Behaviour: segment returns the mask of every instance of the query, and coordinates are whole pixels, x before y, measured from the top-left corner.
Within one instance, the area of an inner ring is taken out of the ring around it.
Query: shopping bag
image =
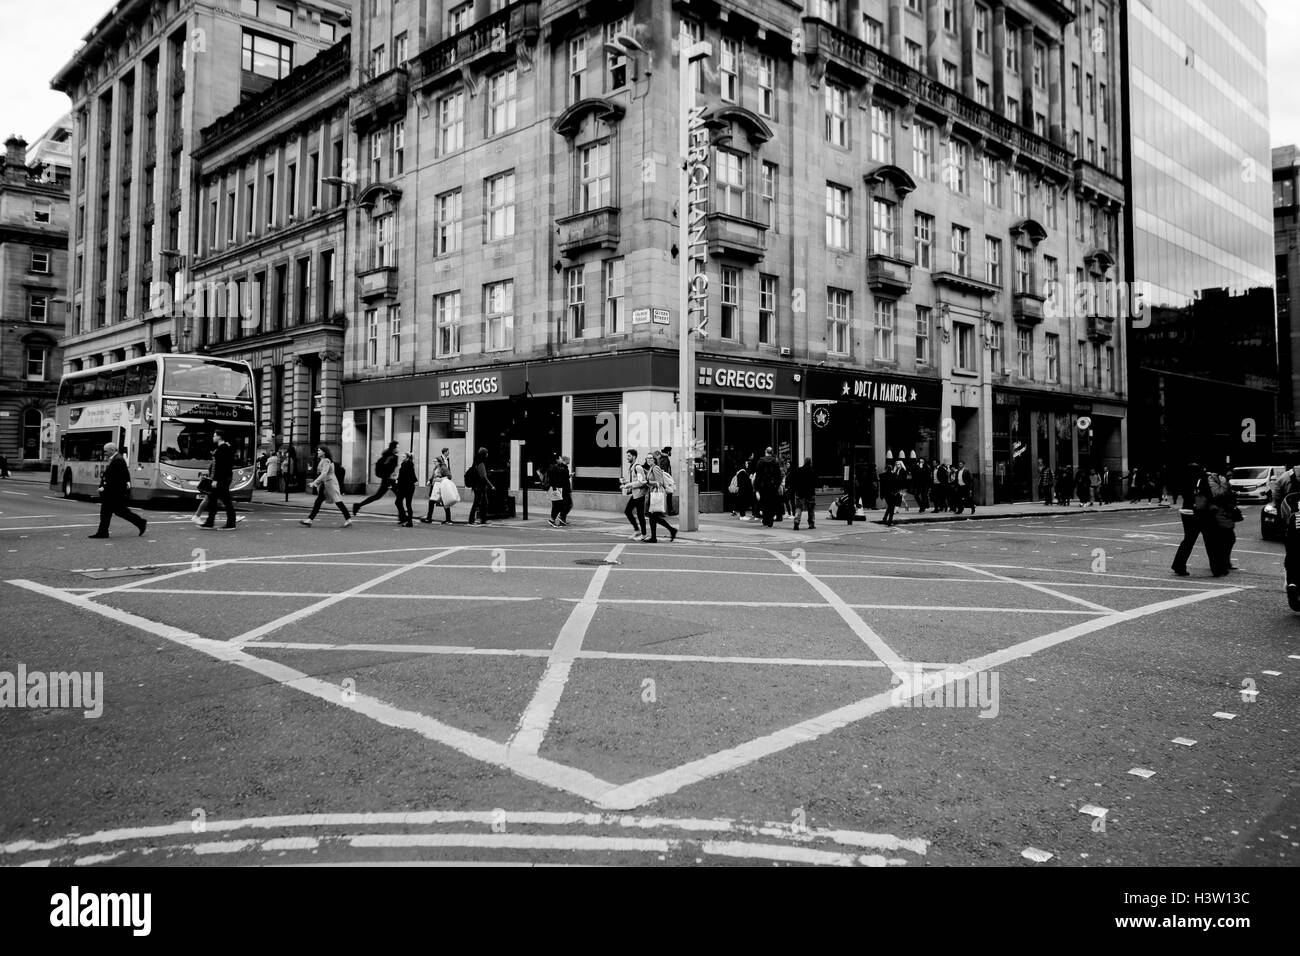
[[[666,496],[665,492],[658,490],[653,490],[649,496],[649,503],[648,512],[654,514],[663,514],[666,510]]]
[[[549,491],[549,497],[551,501],[563,501],[563,490],[558,487],[552,487]]]
[[[663,478],[664,489],[666,493],[672,493],[676,491],[676,484],[674,479],[670,473],[664,471]]]
[[[444,477],[440,480],[439,487],[439,497],[442,507],[449,507],[461,501],[458,490],[454,482],[449,478]]]

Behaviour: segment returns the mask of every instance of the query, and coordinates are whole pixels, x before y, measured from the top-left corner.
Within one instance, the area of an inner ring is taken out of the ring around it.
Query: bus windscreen
[[[190,397],[221,400],[252,401],[252,383],[246,367],[223,362],[193,358],[181,358],[165,357],[164,364],[163,394],[169,397]]]
[[[249,467],[253,460],[254,433],[252,428],[225,425],[217,426],[209,422],[186,423],[177,421],[165,420],[162,425],[160,463],[182,468],[206,469],[211,462],[215,443],[213,435],[216,430],[221,430],[226,440],[234,448],[233,468]]]

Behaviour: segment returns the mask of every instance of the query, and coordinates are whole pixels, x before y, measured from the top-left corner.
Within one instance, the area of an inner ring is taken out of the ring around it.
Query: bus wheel
[[[72,487],[72,478],[70,472],[65,474],[62,483],[62,494],[64,498],[72,498],[73,494]]]

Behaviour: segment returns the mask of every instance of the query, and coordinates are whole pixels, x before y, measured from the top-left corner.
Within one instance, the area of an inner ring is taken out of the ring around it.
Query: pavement
[[[1281,547],[1242,525],[1233,575],[1213,579],[1199,546],[1185,579],[1167,570],[1181,533],[1177,515],[1155,508],[1058,509],[894,527],[829,524],[801,533],[706,515],[699,533],[654,545],[631,541],[621,515],[576,512],[568,529],[539,520],[397,529],[387,502],[344,529],[336,513],[301,528],[304,500],[254,502],[232,534],[194,528],[188,505],[150,507],[145,536],[116,520],[109,541],[91,541],[97,504],[50,495],[40,482],[0,483],[0,593],[8,625],[0,650],[0,673],[99,675],[98,714],[49,699],[0,705],[0,736],[9,784],[0,791],[0,864],[93,866],[414,862],[919,866],[1296,865],[1300,857],[1300,803],[1294,739],[1300,716],[1300,634],[1280,588]]]

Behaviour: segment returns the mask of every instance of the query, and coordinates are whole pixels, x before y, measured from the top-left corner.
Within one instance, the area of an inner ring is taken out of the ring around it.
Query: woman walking
[[[435,460],[429,477],[429,492],[427,513],[425,517],[420,519],[421,523],[431,524],[433,520],[433,513],[436,505],[442,505],[444,512],[444,519],[441,523],[445,525],[452,523],[450,508],[460,500],[451,473],[449,449],[444,448],[439,456]]]
[[[270,493],[274,493],[278,491],[282,464],[280,451],[277,450],[269,456],[266,463],[265,478],[265,489]]]
[[[1039,484],[1039,494],[1042,501],[1048,506],[1053,505],[1054,475],[1050,467],[1040,461]]]
[[[566,514],[566,498],[571,508],[571,488],[569,471],[564,456],[558,456],[547,471],[547,484],[549,491],[551,506],[551,515],[548,523],[552,527],[558,528],[562,525],[567,525]]]
[[[1104,483],[1101,468],[1096,468],[1089,471],[1089,480],[1091,497],[1091,501],[1101,505],[1105,503],[1103,496]]]
[[[627,466],[622,486],[623,493],[629,497],[624,512],[634,531],[632,540],[643,541],[647,535],[647,529],[645,511],[645,500],[647,477],[644,468],[638,464],[635,450],[629,450],[626,454]]]
[[[467,477],[472,477],[471,489],[474,495],[468,519],[468,525],[472,527],[474,523],[474,517],[477,512],[480,518],[480,526],[488,526],[488,500],[489,494],[496,489],[489,480],[487,470],[488,452],[486,447],[480,447],[476,453],[474,464],[467,473]]]
[[[411,453],[407,452],[402,457],[398,470],[396,486],[396,493],[398,513],[398,525],[405,527],[413,527],[413,513],[412,504],[414,492],[418,484],[418,479]]]
[[[895,487],[897,479],[892,468],[887,467],[879,476],[879,492],[885,508],[881,523],[887,526],[892,525],[895,508],[896,494]]]
[[[326,446],[322,445],[316,449],[317,461],[316,478],[310,483],[309,489],[317,491],[317,496],[309,517],[299,523],[310,528],[323,503],[327,500],[338,507],[344,518],[344,528],[352,525],[352,517],[344,503],[330,452]]]
[[[678,532],[666,519],[666,496],[668,491],[675,487],[670,476],[662,469],[659,452],[651,452],[645,460],[646,477],[649,489],[648,513],[650,533],[649,543],[658,543],[657,526],[661,525],[670,533],[670,542],[675,541]]]

